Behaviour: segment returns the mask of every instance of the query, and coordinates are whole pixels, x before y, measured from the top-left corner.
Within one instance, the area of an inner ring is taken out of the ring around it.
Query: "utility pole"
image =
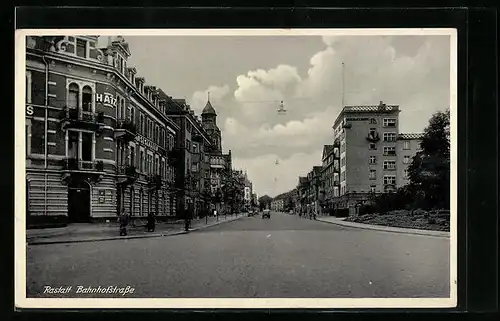
[[[345,65],[343,61],[342,63],[342,81],[341,83],[342,87],[341,91],[342,107],[343,109],[345,106]]]

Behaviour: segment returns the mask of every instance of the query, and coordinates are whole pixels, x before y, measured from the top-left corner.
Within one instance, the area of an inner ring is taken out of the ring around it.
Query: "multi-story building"
[[[306,193],[306,204],[307,212],[314,213],[320,213],[321,209],[322,195],[321,190],[322,186],[321,177],[322,166],[313,166],[312,170],[306,176],[308,181]]]
[[[174,139],[179,128],[165,113],[164,103],[160,100],[154,87],[147,86],[144,79],[137,76],[136,68],[127,67],[127,59],[131,55],[128,45],[122,37],[111,37],[106,48],[98,48],[98,36],[42,36],[27,38],[26,73],[26,181],[28,222],[60,217],[75,221],[87,221],[113,218],[123,209],[134,217],[142,217],[152,213],[160,217],[175,214],[170,186],[174,178],[174,170],[168,163],[168,151],[173,147]]]
[[[274,211],[279,212],[283,212],[284,210],[285,201],[283,196],[278,196],[271,201],[271,210]]]
[[[209,152],[212,145],[212,141],[205,131],[201,121],[184,99],[173,99],[160,90],[160,95],[167,103],[167,113],[174,121],[179,128],[175,144],[176,147],[175,154],[176,183],[175,183],[178,199],[177,207],[180,209],[185,209],[193,213],[194,217],[198,217],[203,211],[207,211],[210,202],[210,198],[207,192],[209,176]]]
[[[334,141],[340,143],[340,187],[338,197],[334,197],[334,207],[340,209],[349,209],[350,214],[355,214],[359,206],[367,201],[371,193],[382,193],[395,191],[399,187],[409,182],[405,175],[407,167],[418,149],[421,134],[399,134],[399,105],[387,105],[381,102],[378,106],[345,106],[334,123]]]
[[[215,209],[220,212],[228,209],[224,202],[224,197],[222,188],[231,180],[232,174],[232,161],[231,150],[229,150],[227,154],[224,154],[222,150],[222,143],[221,132],[217,125],[217,115],[215,110],[208,99],[208,101],[201,114],[203,127],[204,128],[212,143],[213,148],[209,151],[210,165],[210,178],[211,182],[210,191],[212,198],[212,209]]]
[[[334,208],[333,207],[334,198],[339,196],[340,182],[340,144],[339,140],[335,140],[333,145],[324,145],[322,159],[321,183],[322,188],[321,191],[323,195],[324,200],[322,206],[322,208],[328,212],[330,208]]]
[[[307,193],[310,183],[307,176],[305,177],[299,177],[297,188],[297,197],[298,203],[297,201],[298,206],[297,211],[301,213],[305,213],[307,210]]]

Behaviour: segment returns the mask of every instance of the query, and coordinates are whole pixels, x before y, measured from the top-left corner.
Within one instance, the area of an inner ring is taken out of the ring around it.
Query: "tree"
[[[264,195],[258,199],[259,204],[259,208],[262,210],[269,206],[270,203],[272,199],[270,196],[266,195]]]
[[[415,198],[420,200],[420,204],[414,205],[426,208],[433,208],[437,207],[444,208],[449,208],[450,190],[450,114],[448,109],[446,112],[437,112],[429,119],[429,124],[426,128],[420,145],[421,151],[416,154],[408,168],[409,176],[412,187],[419,196]]]

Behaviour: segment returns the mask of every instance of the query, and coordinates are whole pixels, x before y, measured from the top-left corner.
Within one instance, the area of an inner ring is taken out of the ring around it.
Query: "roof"
[[[342,116],[346,113],[390,113],[395,111],[399,112],[399,105],[388,105],[380,101],[379,105],[357,105],[345,106],[340,113],[334,123],[334,126],[339,122]]]
[[[208,100],[205,107],[204,108],[201,115],[213,115],[217,116],[215,110],[211,104],[209,100]]]
[[[400,133],[398,137],[398,139],[406,140],[421,139],[423,138],[424,134],[422,133]]]
[[[334,150],[334,149],[333,145],[324,145],[323,153],[323,157],[322,157],[323,159],[333,152]]]

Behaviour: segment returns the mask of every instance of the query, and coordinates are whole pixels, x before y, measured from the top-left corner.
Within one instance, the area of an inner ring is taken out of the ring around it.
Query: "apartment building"
[[[28,222],[49,220],[54,217],[61,217],[72,222],[82,222],[113,218],[124,209],[133,217],[146,217],[150,212],[160,217],[175,215],[174,198],[171,187],[175,175],[173,167],[168,164],[168,153],[172,149],[179,127],[165,113],[165,102],[161,100],[155,87],[147,85],[145,79],[138,76],[136,69],[126,65],[131,54],[127,42],[121,37],[110,37],[106,48],[98,48],[98,36],[27,36],[26,75],[26,189]]]
[[[209,152],[212,147],[212,142],[204,128],[200,118],[194,112],[184,99],[175,99],[160,91],[160,95],[167,103],[166,111],[169,117],[171,117],[179,128],[178,134],[176,137],[173,165],[176,171],[176,179],[175,184],[177,199],[177,208],[188,210],[193,213],[194,217],[198,217],[203,211],[209,211],[210,196],[207,192],[209,181],[210,170],[209,163]]]
[[[333,126],[334,134],[334,141],[339,143],[340,161],[340,177],[338,197],[333,196],[333,206],[338,209],[349,209],[350,213],[356,213],[356,208],[367,201],[370,194],[391,192],[408,183],[407,168],[416,152],[418,151],[422,134],[408,134],[399,132],[399,105],[387,105],[381,102],[378,106],[345,106],[338,116]],[[324,195],[329,200],[331,196]],[[328,168],[328,162],[324,163]]]
[[[227,204],[224,204],[222,187],[231,180],[232,174],[232,161],[231,150],[229,150],[227,154],[223,153],[221,132],[217,124],[217,114],[209,99],[206,104],[201,115],[203,128],[204,128],[212,143],[212,147],[208,153],[210,160],[210,192],[212,200],[212,210],[215,209],[219,212],[228,210]]]

